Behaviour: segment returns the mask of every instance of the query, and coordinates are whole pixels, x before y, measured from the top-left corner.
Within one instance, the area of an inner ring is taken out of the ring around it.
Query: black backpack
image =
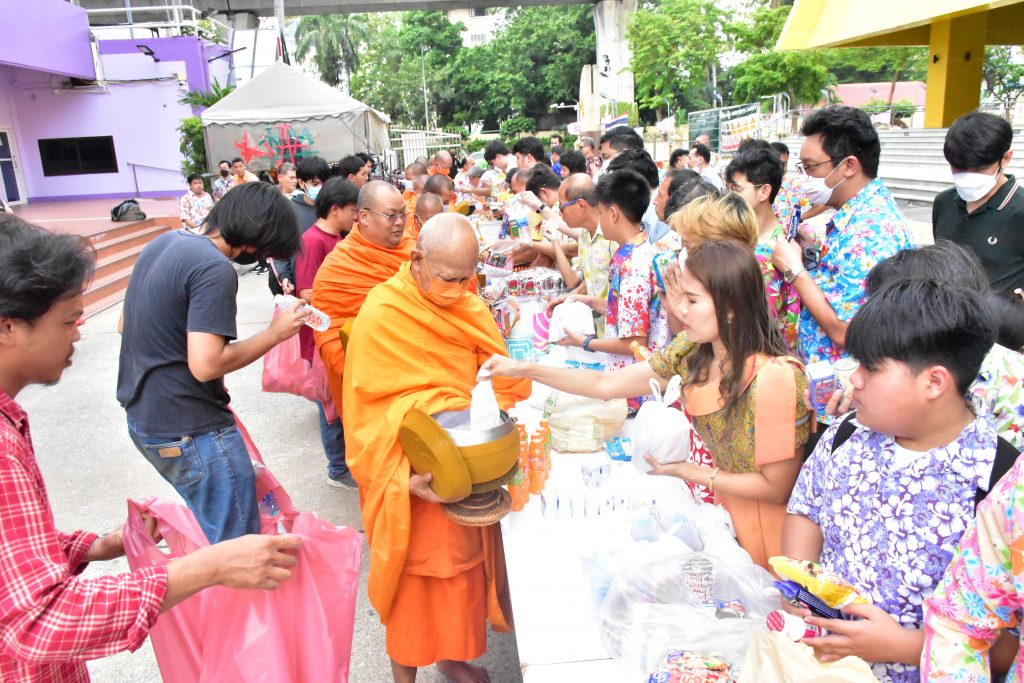
[[[128,199],[121,202],[111,210],[111,220],[115,222],[125,222],[146,220],[147,216],[142,210],[137,200],[133,199]]]
[[[997,447],[989,482],[988,490],[977,488],[975,496],[975,509],[995,487],[998,482],[1012,467],[1021,454],[1012,444],[1001,437],[997,437]],[[856,412],[851,412],[843,418],[836,431],[828,453],[831,455],[854,434],[857,428],[853,421],[856,416]]]

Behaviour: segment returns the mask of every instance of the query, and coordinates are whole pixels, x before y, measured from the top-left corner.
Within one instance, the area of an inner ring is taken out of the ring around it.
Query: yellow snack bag
[[[857,592],[856,588],[818,563],[793,559],[783,556],[769,557],[769,563],[778,575],[795,582],[833,608],[841,609],[853,603],[869,604],[867,600]]]

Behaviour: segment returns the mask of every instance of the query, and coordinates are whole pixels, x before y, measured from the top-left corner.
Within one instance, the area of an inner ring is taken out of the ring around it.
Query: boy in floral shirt
[[[569,330],[560,344],[581,347],[587,350],[609,354],[608,370],[619,369],[635,362],[629,345],[634,341],[655,351],[666,346],[671,340],[666,312],[657,291],[657,285],[653,269],[654,248],[647,239],[641,220],[650,202],[650,186],[644,177],[632,170],[623,169],[603,174],[597,184],[596,193],[601,230],[607,240],[621,244],[612,258],[609,273],[609,289],[606,301],[590,296],[578,298],[605,315],[605,328],[603,337],[599,339],[594,335],[586,337]],[[645,397],[628,398],[629,411],[635,414]]]
[[[833,447],[834,436],[849,416],[829,428],[805,465],[794,488],[783,533],[783,554],[820,563],[855,586],[870,604],[850,606],[843,611],[861,620],[845,621],[808,618],[808,622],[826,628],[832,635],[804,640],[826,661],[853,654],[874,663],[874,673],[883,681],[906,683],[920,681],[919,663],[923,647],[922,608],[942,576],[956,546],[972,518],[979,489],[988,489],[998,441],[991,415],[975,415],[964,398],[994,340],[996,327],[982,295],[975,291],[926,279],[894,281],[873,294],[851,321],[846,337],[848,351],[861,363],[851,378],[856,415],[855,430],[843,443]]]

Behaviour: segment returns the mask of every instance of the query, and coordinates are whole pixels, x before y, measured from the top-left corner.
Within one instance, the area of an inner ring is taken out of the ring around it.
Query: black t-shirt
[[[142,435],[171,438],[194,435],[230,427],[235,422],[227,406],[230,398],[221,378],[201,383],[189,372],[187,355],[187,332],[205,332],[236,339],[237,275],[229,261],[207,237],[180,230],[161,235],[142,251],[134,268],[125,298],[123,335],[120,354],[117,398]]]
[[[988,276],[992,289],[1008,291],[1024,286],[1024,187],[1019,187],[1013,175],[1007,175],[1007,181],[983,206],[968,215],[965,201],[961,199],[954,188],[939,193],[933,203],[933,235],[936,240],[943,239],[950,240],[973,250],[978,256]]]

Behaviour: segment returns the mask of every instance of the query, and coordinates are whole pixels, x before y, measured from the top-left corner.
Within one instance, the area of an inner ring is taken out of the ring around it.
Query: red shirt
[[[323,261],[340,240],[342,236],[329,234],[314,224],[303,233],[301,251],[296,255],[295,276],[295,285],[297,294],[306,289],[312,289],[316,274]],[[312,362],[315,346],[312,328],[304,325],[300,330],[299,334],[301,355],[306,360]]]
[[[57,531],[41,474],[35,459],[26,412],[0,389],[0,680],[37,683],[76,683],[90,681],[85,661],[140,647],[158,615],[167,590],[166,567],[149,567],[138,571],[84,580],[76,576],[85,568],[84,557],[98,536],[85,530],[67,534]]]

